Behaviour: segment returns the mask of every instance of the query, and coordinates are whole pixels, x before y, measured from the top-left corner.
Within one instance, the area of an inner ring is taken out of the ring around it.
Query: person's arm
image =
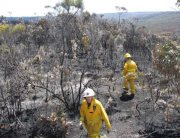
[[[83,129],[84,117],[83,109],[83,105],[81,105],[80,110],[80,121],[79,126],[81,130]]]
[[[139,69],[137,64],[135,64],[135,72],[138,72]]]
[[[122,75],[125,76],[126,76],[127,72],[127,63],[125,63],[123,68]]]
[[[106,127],[106,128],[109,132],[111,128],[111,125],[107,114],[103,106],[102,105],[101,103],[100,105],[102,114],[102,118],[105,123]]]
[[[80,108],[80,123],[84,123],[84,116],[83,107],[83,103]]]

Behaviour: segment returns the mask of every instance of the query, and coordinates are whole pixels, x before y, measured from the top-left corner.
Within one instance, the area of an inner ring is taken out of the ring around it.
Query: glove
[[[81,123],[79,124],[80,130],[83,130],[83,124]]]

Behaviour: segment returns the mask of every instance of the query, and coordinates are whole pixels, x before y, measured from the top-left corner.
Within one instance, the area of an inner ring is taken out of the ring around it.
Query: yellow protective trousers
[[[124,84],[123,82],[124,88],[128,89],[130,85],[130,90],[131,94],[135,94],[135,88],[136,90],[135,85],[135,79],[128,79],[124,78]]]
[[[96,134],[92,135],[94,134],[88,134],[88,137],[91,138],[100,138],[100,136]]]
[[[133,60],[129,59],[128,59],[124,65],[123,72],[122,71],[124,78],[123,87],[127,89],[128,89],[130,85],[130,90],[131,94],[134,94],[135,92],[135,88],[136,90],[135,85],[135,80],[137,77],[137,72],[136,74],[137,70],[137,66],[135,62]]]

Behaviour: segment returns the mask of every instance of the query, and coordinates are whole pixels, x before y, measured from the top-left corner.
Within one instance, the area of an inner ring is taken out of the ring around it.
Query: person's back
[[[125,59],[126,61],[123,68],[123,75],[124,79],[123,86],[124,91],[127,92],[129,88],[128,88],[130,85],[131,96],[134,97],[136,87],[135,89],[135,80],[137,77],[137,72],[136,74],[137,70],[137,66],[136,64],[132,59],[131,55],[128,53],[125,54]]]
[[[137,72],[137,66],[135,62],[131,59],[129,59],[125,62],[124,69],[124,75],[123,73],[124,76],[128,74],[126,73],[132,72],[133,73]]]

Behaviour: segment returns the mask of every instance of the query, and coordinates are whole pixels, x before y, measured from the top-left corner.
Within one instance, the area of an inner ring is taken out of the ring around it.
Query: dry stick
[[[147,138],[153,134],[159,131],[153,131],[153,132],[146,134],[142,135],[142,138],[147,137]],[[176,129],[163,129],[162,131],[164,132],[165,131],[179,131]]]
[[[7,108],[7,111],[9,117],[10,111],[9,113],[9,109],[6,102],[6,98],[4,96],[2,86],[0,86],[1,96],[4,103],[5,108]]]
[[[64,100],[62,99],[58,96],[52,91],[45,87],[46,86],[42,87],[44,86],[35,85],[35,87],[36,87],[47,90],[49,93],[53,94],[54,98],[55,97],[63,103],[65,104]]]
[[[146,99],[142,101],[141,101],[137,104],[136,105],[136,109],[138,112],[139,116],[141,116],[141,113],[139,109],[139,105],[144,103],[147,102],[149,103],[150,101],[150,99]]]
[[[154,131],[148,134],[141,135],[142,138],[147,137],[147,138],[151,135],[157,132],[158,131]]]
[[[46,106],[46,116],[47,118],[48,110],[47,112],[48,108],[48,90],[47,92],[49,81],[48,74],[47,72],[46,85],[46,89],[47,87],[46,92],[46,100],[45,98]]]
[[[25,128],[25,126],[23,124],[18,117],[16,117],[17,121],[21,126]],[[28,137],[27,134],[27,130],[25,129],[26,137]],[[15,116],[16,116],[16,115],[15,114]]]

